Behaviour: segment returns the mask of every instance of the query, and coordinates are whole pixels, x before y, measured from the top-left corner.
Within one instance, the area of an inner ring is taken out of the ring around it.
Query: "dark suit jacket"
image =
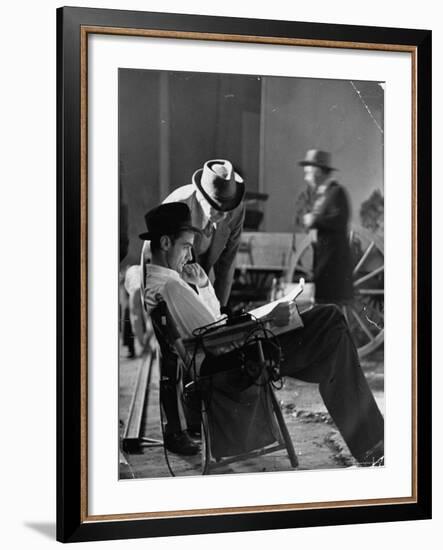
[[[352,282],[352,262],[348,231],[348,224],[350,216],[350,205],[346,190],[337,181],[331,181],[327,187],[322,197],[316,201],[313,212],[314,220],[311,227],[317,229],[317,241],[314,246],[314,275],[316,300],[335,303],[349,300],[353,295]]]
[[[205,254],[197,257],[196,259],[208,274],[213,267],[215,277],[214,284],[215,293],[222,306],[226,305],[230,294],[235,266],[235,259],[239,247],[245,212],[244,204],[240,203],[238,207],[228,213],[226,218],[217,224],[209,248]],[[187,204],[190,209],[193,225],[199,228],[203,228],[203,213],[196,195],[197,188],[191,184],[180,187],[171,193],[163,202],[182,202]],[[199,244],[199,235],[195,237],[195,248],[198,252]]]

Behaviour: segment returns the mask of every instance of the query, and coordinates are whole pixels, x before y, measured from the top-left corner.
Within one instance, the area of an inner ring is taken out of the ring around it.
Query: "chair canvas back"
[[[182,376],[178,374],[181,367],[180,363],[186,364],[185,360],[187,356],[180,338],[175,324],[169,313],[165,302],[160,302],[156,308],[148,314],[146,307],[144,297],[145,292],[146,270],[146,265],[150,262],[151,254],[149,242],[146,241],[143,245],[140,262],[140,292],[142,303],[142,308],[145,319],[150,317],[160,352],[160,372],[170,372],[173,370],[177,370],[177,384],[176,391],[177,395],[176,402],[179,422],[183,431],[187,428],[186,416],[183,408],[182,401],[180,397],[183,393],[182,380]]]

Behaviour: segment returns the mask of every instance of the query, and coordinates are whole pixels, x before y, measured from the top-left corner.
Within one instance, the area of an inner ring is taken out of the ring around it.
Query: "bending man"
[[[202,231],[195,236],[193,249],[196,261],[201,265],[207,274],[213,276],[215,293],[222,306],[226,306],[228,301],[232,284],[235,265],[235,259],[239,247],[245,212],[243,200],[245,189],[242,177],[234,171],[232,164],[227,160],[219,159],[205,162],[204,166],[196,171],[192,177],[192,183],[178,188],[165,199],[163,203],[182,202],[189,207],[193,225]]]

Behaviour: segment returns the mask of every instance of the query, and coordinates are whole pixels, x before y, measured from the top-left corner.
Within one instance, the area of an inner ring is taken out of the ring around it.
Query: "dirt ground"
[[[354,460],[326,410],[318,391],[317,385],[306,383],[287,377],[283,388],[276,391],[276,395],[281,404],[285,420],[299,460],[299,470],[341,468],[356,465]],[[138,453],[120,453],[120,479],[164,477],[172,475],[168,467],[163,447],[159,445],[150,446],[147,441]],[[216,474],[255,472],[285,471],[292,469],[285,451],[279,451],[272,454],[227,465],[216,470]],[[122,348],[122,356],[120,362],[120,386],[119,403],[120,433],[123,433],[128,414],[130,401],[135,383],[140,359],[125,359],[126,348]],[[154,368],[150,387],[147,410],[144,417],[143,438],[162,441],[158,397],[159,391],[158,368]],[[361,362],[364,371],[382,414],[384,414],[384,372],[383,351],[378,350]],[[171,453],[166,453],[170,468],[175,476],[201,475],[201,456],[186,457]]]

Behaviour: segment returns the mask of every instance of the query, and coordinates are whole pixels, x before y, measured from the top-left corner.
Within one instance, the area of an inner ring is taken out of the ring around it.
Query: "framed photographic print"
[[[57,539],[66,542],[430,518],[431,514],[431,274],[431,31],[62,7],[57,11],[58,139],[58,454]]]

